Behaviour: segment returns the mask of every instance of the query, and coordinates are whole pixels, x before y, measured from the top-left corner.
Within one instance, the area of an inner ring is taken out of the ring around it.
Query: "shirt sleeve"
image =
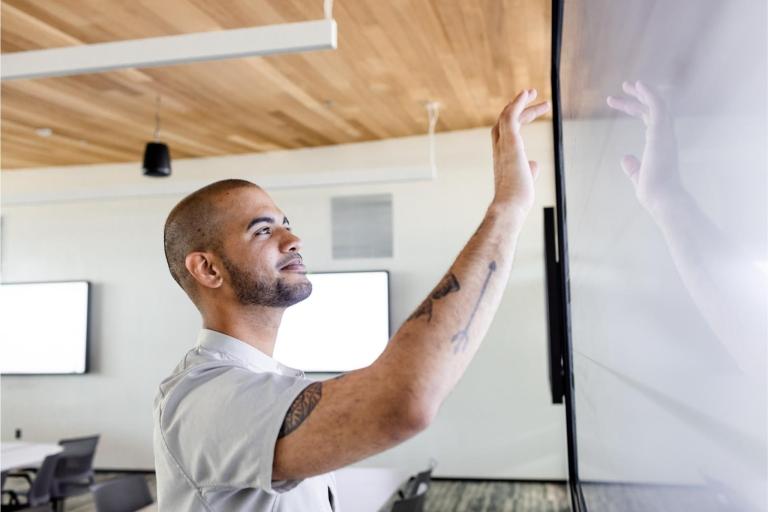
[[[195,486],[203,491],[233,489],[252,487],[273,494],[287,492],[302,481],[272,481],[273,457],[278,434],[288,410],[295,399],[312,381],[268,372],[255,373],[243,368],[229,367],[223,370],[212,370],[190,378],[189,391],[173,403],[169,400],[164,411],[163,428],[166,432],[166,443],[181,467]]]

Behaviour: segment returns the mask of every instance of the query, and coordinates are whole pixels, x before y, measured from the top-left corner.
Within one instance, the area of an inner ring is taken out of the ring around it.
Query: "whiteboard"
[[[5,284],[0,286],[0,374],[81,374],[87,372],[87,340],[89,283],[84,281],[74,282],[60,282]]]

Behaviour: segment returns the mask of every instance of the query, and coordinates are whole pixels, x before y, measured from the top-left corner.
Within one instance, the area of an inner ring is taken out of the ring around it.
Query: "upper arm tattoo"
[[[278,439],[286,436],[298,428],[307,418],[319,402],[322,396],[322,382],[314,382],[305,388],[292,403],[286,414],[284,421],[278,434]]]
[[[441,299],[449,294],[460,290],[460,286],[459,282],[454,274],[450,272],[445,275],[432,292],[422,303],[407,320],[408,321],[414,320],[422,316],[427,316],[427,321],[430,322],[432,318],[432,313],[433,301]]]

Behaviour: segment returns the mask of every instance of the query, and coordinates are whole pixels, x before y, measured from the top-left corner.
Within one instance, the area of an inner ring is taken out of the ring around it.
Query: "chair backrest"
[[[65,439],[59,441],[59,445],[63,447],[55,473],[55,478],[68,478],[72,479],[81,478],[88,478],[93,475],[93,471],[92,467],[96,449],[99,439],[99,435],[79,438]]]
[[[95,506],[97,512],[133,512],[154,502],[144,476],[140,475],[130,475],[92,484],[91,490]]]
[[[50,493],[54,472],[59,458],[59,454],[55,454],[49,456],[44,459],[30,487],[28,494],[29,505],[33,506],[45,504],[49,503],[51,499]]]
[[[435,466],[435,462],[432,462],[429,469],[420,472],[409,478],[402,490],[398,492],[400,498],[393,503],[392,512],[419,512],[423,511],[426,495],[430,485],[432,472]]]
[[[396,500],[393,504],[392,512],[423,512],[426,495],[426,491],[416,495]]]
[[[411,498],[421,494],[426,493],[427,490],[431,481],[432,469],[431,468],[424,471],[420,472],[414,476],[412,476],[406,484],[403,494],[403,498]]]

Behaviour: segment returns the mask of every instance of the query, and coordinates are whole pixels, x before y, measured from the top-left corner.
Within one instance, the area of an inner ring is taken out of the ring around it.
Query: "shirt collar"
[[[228,357],[239,361],[256,370],[265,371],[287,375],[300,376],[304,376],[303,372],[286,366],[254,347],[243,341],[220,332],[208,329],[202,329],[198,336],[197,347],[220,353]]]

